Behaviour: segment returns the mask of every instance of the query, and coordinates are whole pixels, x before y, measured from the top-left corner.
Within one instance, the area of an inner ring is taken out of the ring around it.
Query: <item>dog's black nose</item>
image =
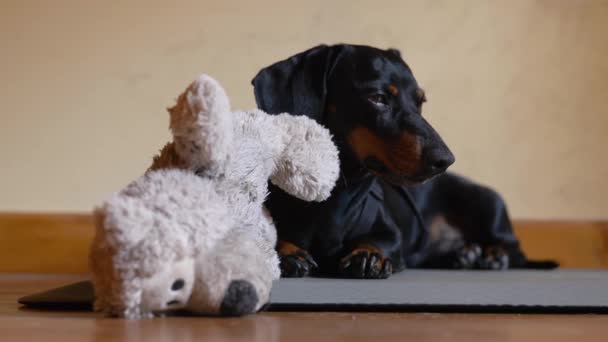
[[[451,165],[455,162],[455,158],[451,151],[447,150],[441,150],[437,149],[429,152],[427,156],[427,168],[430,173],[435,174],[440,173],[444,171]]]
[[[254,313],[259,299],[255,287],[249,282],[245,280],[233,280],[229,285],[225,293],[220,309],[220,313],[225,316],[241,316]]]

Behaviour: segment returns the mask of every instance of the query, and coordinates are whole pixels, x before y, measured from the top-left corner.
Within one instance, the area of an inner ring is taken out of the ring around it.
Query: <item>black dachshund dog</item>
[[[341,176],[330,198],[322,203],[303,202],[272,186],[266,203],[275,221],[280,239],[277,247],[281,260],[282,276],[299,277],[314,274],[360,278],[385,278],[404,268],[466,268],[489,269],[524,268],[552,268],[558,265],[551,261],[531,261],[526,258],[513,231],[504,201],[494,190],[445,171],[456,160],[436,130],[423,118],[422,109],[427,97],[397,49],[384,50],[366,46],[341,44],[332,46],[320,45],[262,69],[252,81],[258,107],[270,113],[289,113],[308,116],[329,128],[340,151]]]

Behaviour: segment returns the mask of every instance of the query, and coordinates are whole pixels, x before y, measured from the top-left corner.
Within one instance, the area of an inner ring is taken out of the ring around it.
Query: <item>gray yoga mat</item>
[[[407,312],[485,312],[608,313],[608,271],[561,270],[545,271],[449,271],[407,270],[383,280],[363,280],[316,278],[282,279],[275,283],[271,295],[271,303],[267,310],[314,311],[384,311]],[[82,282],[21,298],[19,302],[27,306],[50,309],[90,309],[93,294],[90,282]]]
[[[385,280],[362,280],[309,278],[297,279],[281,279],[272,290],[272,309],[283,310],[295,309],[306,310],[339,310],[386,311],[477,312],[608,312],[608,272],[571,270],[535,271],[530,270],[497,272],[485,271],[452,271],[406,270]]]

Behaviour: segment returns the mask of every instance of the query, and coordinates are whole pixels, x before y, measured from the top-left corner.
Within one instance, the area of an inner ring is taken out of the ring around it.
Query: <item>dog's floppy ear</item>
[[[318,122],[322,122],[326,95],[326,80],[334,65],[337,58],[339,46],[320,45],[269,66],[261,70],[252,81],[256,102],[259,108],[271,114],[287,112],[294,115],[305,115],[314,119]]]

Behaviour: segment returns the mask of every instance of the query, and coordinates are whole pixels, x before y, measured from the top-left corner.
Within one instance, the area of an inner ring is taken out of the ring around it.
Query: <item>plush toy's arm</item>
[[[339,162],[338,151],[328,130],[317,123],[313,120],[303,116],[295,116],[287,114],[281,114],[274,117],[276,129],[282,136],[283,147],[276,164],[276,168],[271,177],[271,182],[295,197],[308,201],[321,201],[328,198],[334,186],[339,174]]]
[[[175,106],[169,109],[170,117],[170,126],[174,139],[172,148],[179,158],[181,166],[194,171],[202,171],[213,174],[221,169],[228,156],[233,138],[233,132],[232,117],[228,98],[224,90],[217,81],[206,75],[202,75],[187,88],[179,97]]]

